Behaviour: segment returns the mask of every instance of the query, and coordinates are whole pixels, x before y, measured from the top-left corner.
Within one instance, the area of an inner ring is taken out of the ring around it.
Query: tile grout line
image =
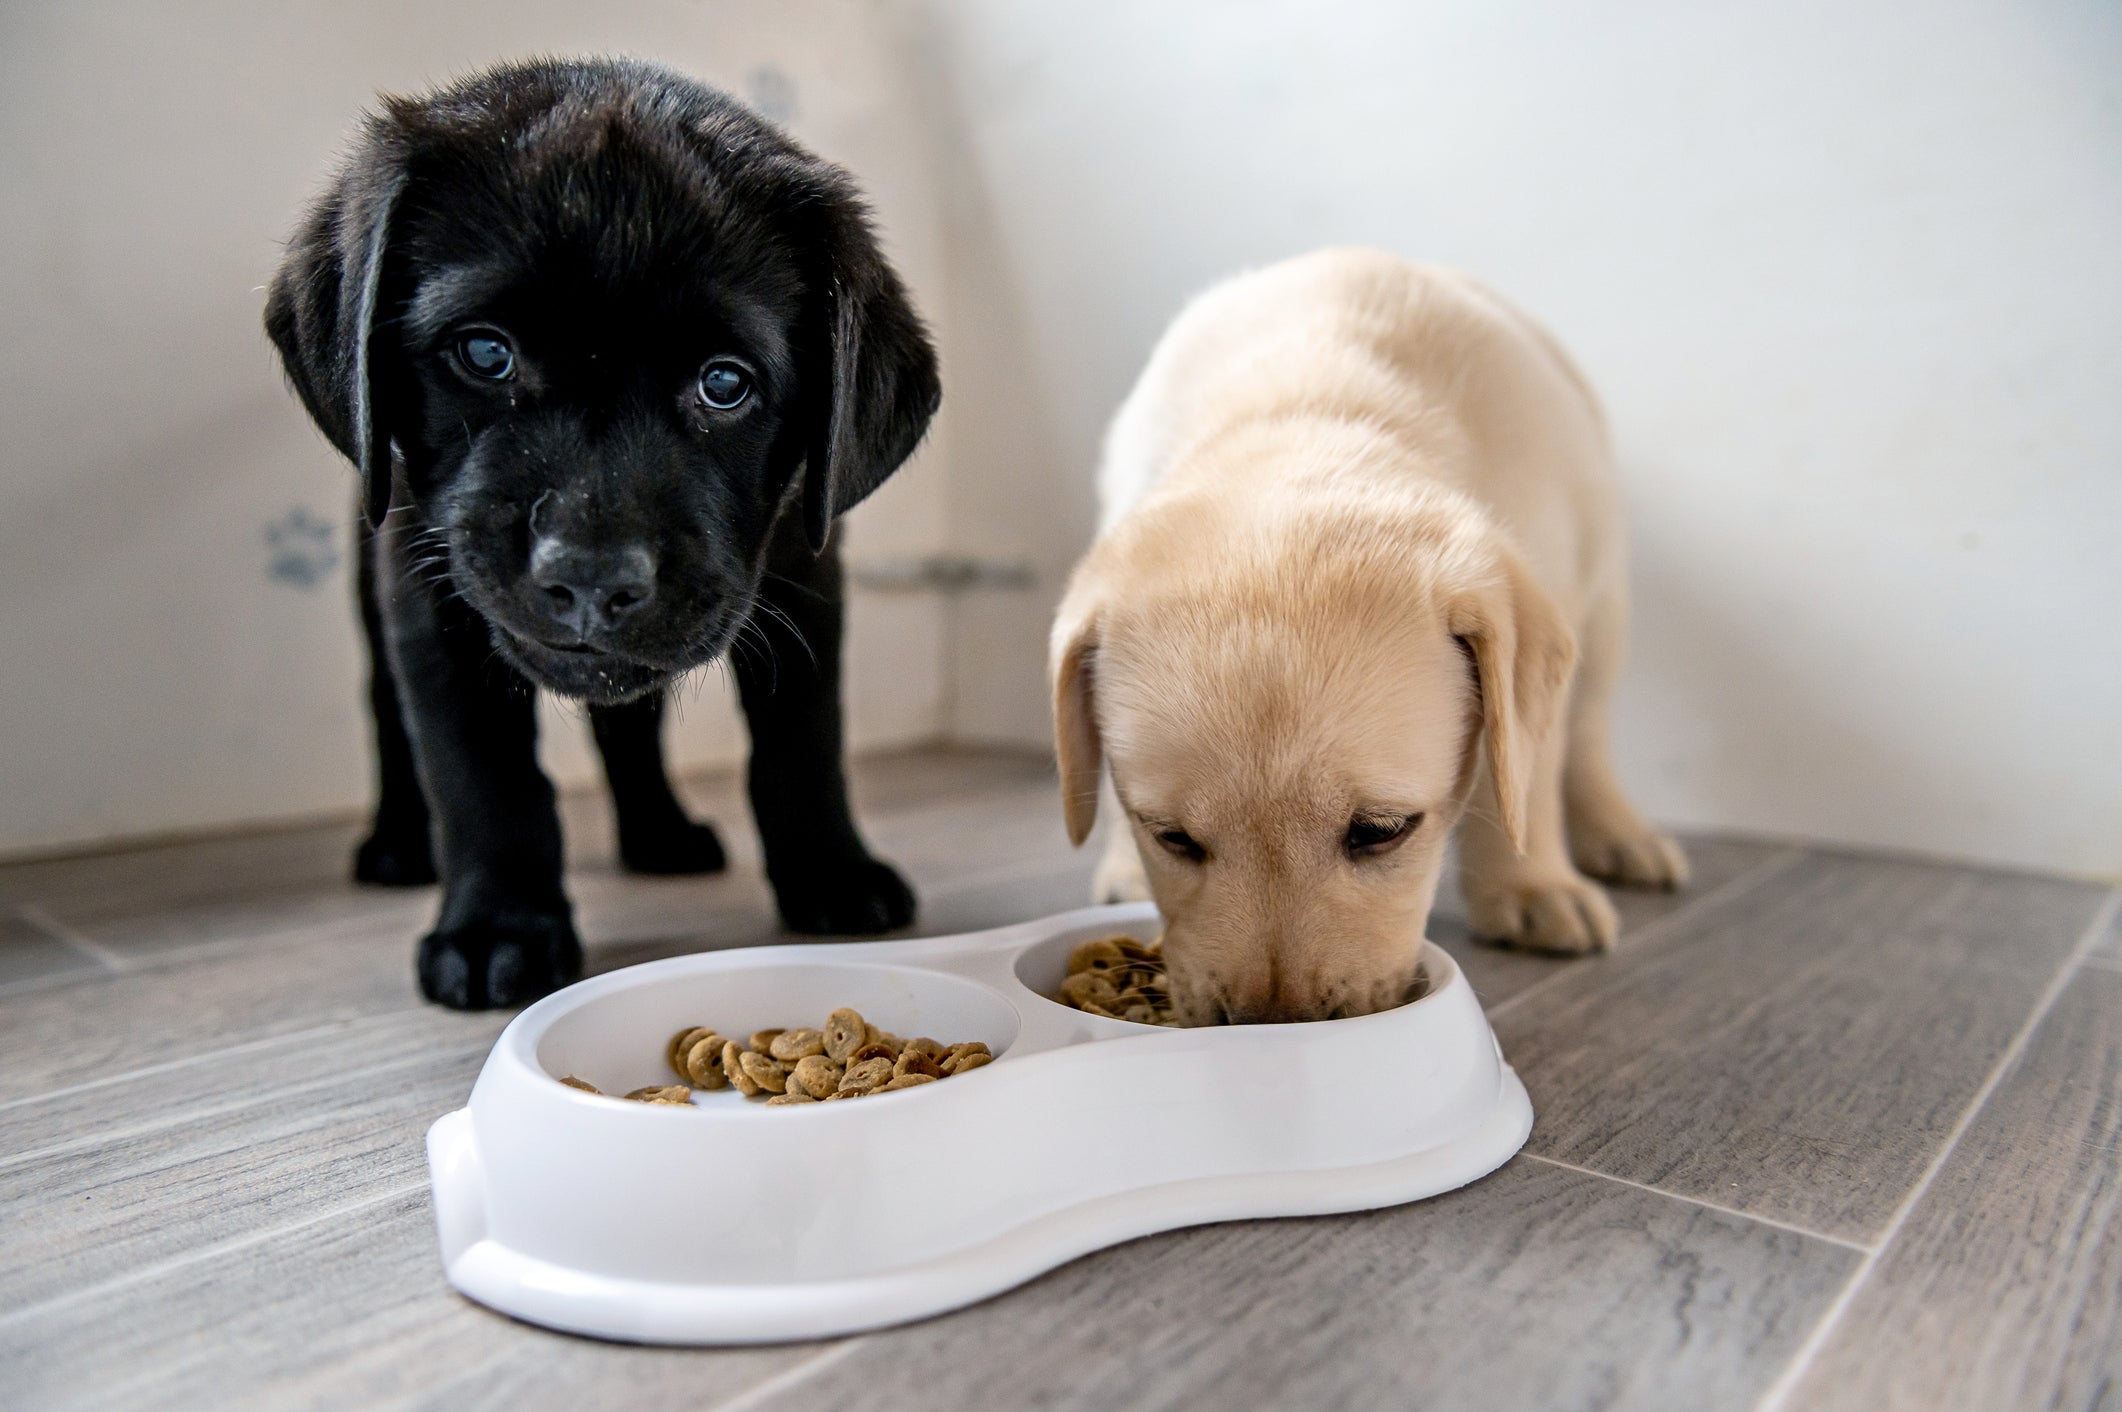
[[[1617,956],[1653,942],[1735,897],[1741,896],[1788,870],[1806,856],[1807,849],[1795,845],[1768,858],[1669,913],[1653,920],[1632,936],[1624,936],[1623,944],[1607,954]],[[1574,966],[1558,965],[1553,973],[1508,996],[1485,1011],[1491,1021],[1577,970]]]
[[[1862,1255],[1870,1255],[1876,1248],[1857,1241],[1809,1229],[1792,1223],[1742,1210],[1688,1194],[1638,1182],[1527,1150],[1521,1150],[1519,1156],[1564,1170],[1603,1180],[1759,1225],[1838,1246]]]
[[[868,1342],[870,1335],[862,1334],[845,1338],[801,1361],[769,1377],[724,1402],[710,1405],[704,1412],[742,1412],[757,1407],[831,1367]]]
[[[38,904],[23,904],[15,908],[17,915],[64,943],[85,954],[113,974],[123,974],[133,968],[124,957],[91,938],[62,923]]]
[[[1784,1369],[1756,1404],[1754,1412],[1781,1412],[1875,1268],[2004,1078],[2017,1064],[2038,1028],[2122,907],[2122,887],[2111,888],[2082,935],[2056,971],[2027,1016],[1914,1185],[1895,1208],[1884,1230]]]
[[[12,1311],[0,1312],[0,1328],[87,1298],[145,1282],[205,1260],[244,1250],[301,1230],[428,1189],[426,1177],[318,1212],[294,1221],[211,1244],[83,1286],[76,1287]]]

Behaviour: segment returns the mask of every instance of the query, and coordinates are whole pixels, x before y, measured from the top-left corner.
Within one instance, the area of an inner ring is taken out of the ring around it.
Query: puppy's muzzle
[[[645,545],[634,543],[598,548],[585,547],[559,535],[540,535],[533,545],[527,570],[535,601],[546,622],[562,634],[565,650],[596,645],[640,613],[656,595],[655,558]]]

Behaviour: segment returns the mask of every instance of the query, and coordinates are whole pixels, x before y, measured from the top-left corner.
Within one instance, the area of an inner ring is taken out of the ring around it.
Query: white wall
[[[262,290],[300,207],[318,188],[358,113],[379,89],[412,90],[499,58],[540,52],[629,51],[689,70],[776,109],[798,135],[861,172],[899,262],[925,303],[942,285],[939,197],[891,13],[849,0],[764,5],[661,0],[595,6],[563,0],[364,0],[360,3],[80,3],[0,5],[0,724],[0,852],[359,806],[369,787],[358,650],[345,574],[352,479],[288,394],[259,324]],[[857,597],[851,616],[852,733],[860,746],[932,737],[943,712],[942,607],[931,599]],[[943,542],[945,427],[916,462],[855,517],[856,553],[925,553]],[[673,744],[682,763],[735,758],[744,740],[719,674],[689,689]],[[592,769],[579,721],[548,732],[550,762],[569,780]]]
[[[1029,553],[1047,569],[1045,593],[968,600],[954,621],[954,729],[972,738],[1046,739],[1039,675],[1045,612],[1091,521],[1089,477],[1098,432],[1161,327],[1188,292],[1229,271],[1324,243],[1367,242],[1476,269],[1547,320],[1582,357],[1611,405],[1636,528],[1637,652],[1619,715],[1624,772],[1654,814],[1678,824],[1782,832],[2099,874],[2122,869],[2122,8],[2057,0],[1743,4],[1333,0],[1282,4],[938,1],[927,8],[949,208],[945,232],[955,309],[952,535],[965,548]]]
[[[0,793],[0,851],[348,807],[366,795],[366,742],[343,563],[295,581],[345,541],[349,477],[284,392],[256,316],[279,243],[375,88],[412,89],[506,54],[617,48],[655,57],[791,108],[796,132],[859,171],[944,346],[947,411],[922,459],[857,516],[854,550],[869,559],[951,549],[1038,566],[1039,592],[857,598],[851,648],[854,735],[865,745],[953,735],[1044,744],[1041,652],[1052,595],[1088,534],[1094,442],[1156,333],[1187,293],[1229,270],[1328,242],[1365,241],[1478,269],[1548,320],[1587,362],[1611,403],[1638,533],[1638,652],[1621,711],[1624,766],[1652,811],[1676,823],[1795,833],[2099,873],[2122,861],[2122,10],[2102,3],[1765,4],[1158,0],[731,3],[727,0],[130,3],[0,4]],[[742,736],[714,674],[690,694],[677,745],[687,763],[732,757]],[[586,773],[578,725],[551,736],[563,777]]]

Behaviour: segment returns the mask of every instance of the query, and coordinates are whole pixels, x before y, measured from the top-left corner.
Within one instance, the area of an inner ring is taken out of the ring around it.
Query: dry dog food
[[[1124,934],[1086,940],[1072,949],[1059,1000],[1089,1014],[1144,1024],[1173,1026],[1179,1023],[1171,1008],[1160,938],[1147,944]]]
[[[932,1083],[992,1063],[993,1056],[985,1042],[974,1041],[947,1046],[929,1037],[906,1039],[874,1027],[852,1008],[834,1010],[822,1028],[765,1029],[738,1040],[701,1025],[674,1033],[664,1048],[667,1065],[686,1083],[638,1088],[623,1097],[648,1104],[690,1105],[693,1090],[733,1087],[747,1098],[763,1097],[768,1107],[847,1099]],[[570,1074],[559,1082],[590,1093],[601,1092],[592,1085]]]

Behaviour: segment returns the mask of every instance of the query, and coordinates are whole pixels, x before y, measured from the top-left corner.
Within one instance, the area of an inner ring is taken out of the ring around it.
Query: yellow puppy
[[[1495,939],[1570,953],[1610,946],[1618,925],[1610,902],[1584,875],[1668,888],[1685,879],[1682,853],[1629,806],[1609,768],[1606,712],[1626,633],[1625,544],[1601,414],[1583,378],[1544,331],[1468,277],[1375,252],[1334,249],[1240,276],[1198,297],[1170,327],[1108,432],[1100,481],[1105,523],[1060,606],[1050,652],[1058,750],[1069,834],[1080,845],[1094,824],[1105,767],[1120,816],[1097,882],[1102,898],[1154,897],[1165,916],[1174,1005],[1191,1022],[1313,1019],[1390,1007],[1405,994],[1453,825],[1466,814],[1460,868],[1475,931]]]

